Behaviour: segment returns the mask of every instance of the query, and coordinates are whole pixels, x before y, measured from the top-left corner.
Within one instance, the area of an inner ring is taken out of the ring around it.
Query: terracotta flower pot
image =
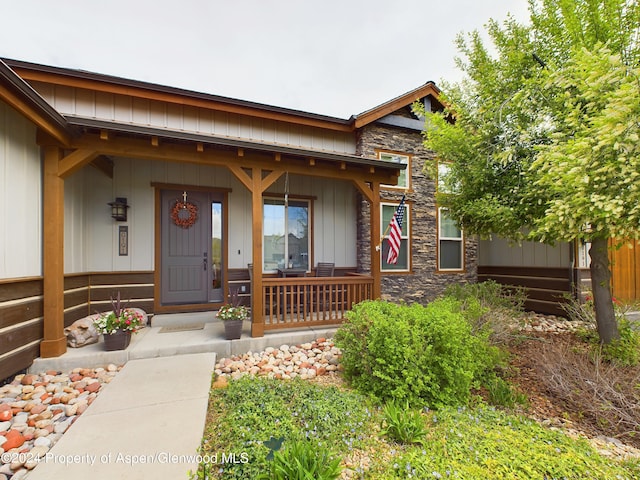
[[[127,330],[117,330],[111,334],[103,334],[104,340],[105,350],[109,351],[124,350],[129,346],[131,338],[131,331]]]

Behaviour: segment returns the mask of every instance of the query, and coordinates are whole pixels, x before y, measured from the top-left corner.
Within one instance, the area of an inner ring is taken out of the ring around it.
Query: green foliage
[[[437,160],[450,164],[450,181],[456,185],[456,195],[439,195],[438,200],[467,232],[487,237],[493,234],[516,240],[524,238],[552,243],[577,239],[603,243],[609,238],[639,237],[640,233],[640,98],[637,91],[640,80],[640,3],[636,0],[530,0],[530,25],[520,25],[510,17],[501,25],[491,19],[486,26],[492,48],[486,46],[478,32],[458,37],[459,65],[467,77],[457,85],[443,85],[447,109],[441,113],[425,112],[425,145],[436,153]],[[593,290],[601,300],[597,309],[598,331],[606,343],[615,338],[612,307],[603,292],[608,288],[608,261],[602,247],[591,251]],[[433,173],[437,168],[432,164],[425,169]]]
[[[482,405],[476,408],[447,408],[420,414],[420,419],[428,432],[421,443],[397,445],[386,443],[376,427],[385,421],[382,409],[368,409],[366,398],[352,391],[320,386],[300,381],[283,381],[247,377],[230,383],[226,390],[211,390],[209,413],[201,454],[211,457],[226,452],[246,453],[248,461],[240,464],[210,463],[201,466],[195,479],[253,479],[267,472],[273,464],[265,459],[270,449],[265,443],[285,437],[282,448],[276,451],[274,456],[285,458],[287,465],[297,467],[295,458],[312,458],[310,450],[314,446],[334,462],[337,457],[367,458],[366,468],[352,470],[353,478],[389,479],[426,478],[460,478],[468,479],[559,478],[629,479],[640,478],[640,466],[637,461],[621,463],[599,455],[583,440],[574,440],[560,432],[547,429],[527,418],[503,413]],[[291,454],[289,449],[294,442],[300,454]]]
[[[637,478],[640,471],[637,465],[629,464],[624,466],[596,454],[585,440],[573,440],[561,432],[545,429],[531,420],[484,407],[471,410],[464,408],[447,408],[429,414],[428,422],[430,434],[422,446],[403,449],[375,478],[395,479],[416,478],[462,478],[467,480],[494,479],[577,478],[604,479],[616,478],[625,479]]]
[[[640,219],[640,124],[637,120],[640,116],[640,96],[638,92],[640,69],[631,70],[607,46],[595,45],[592,50],[580,49],[572,56],[563,69],[551,72],[545,86],[548,90],[562,92],[550,98],[548,110],[554,118],[550,142],[539,147],[537,156],[530,168],[531,180],[535,182],[536,197],[545,203],[545,215],[534,220],[531,234],[543,239],[571,240],[577,238],[591,239],[595,236],[607,238],[624,238],[638,234]]]
[[[426,306],[415,304],[411,306],[394,304],[381,301],[366,301],[355,306],[348,314],[347,319],[336,333],[335,342],[343,350],[342,362],[345,377],[361,392],[372,395],[382,400],[396,400],[419,406],[426,405],[437,408],[441,406],[465,404],[469,399],[471,387],[476,384],[485,371],[492,369],[495,363],[495,349],[489,346],[485,335],[473,335],[471,327],[461,312],[460,303],[452,299],[439,299]]]
[[[382,434],[388,436],[391,440],[401,444],[419,444],[423,442],[427,433],[424,419],[420,411],[411,409],[408,403],[401,405],[395,402],[387,402],[383,409],[383,425]]]
[[[523,393],[519,392],[508,382],[496,375],[494,375],[483,382],[483,386],[486,388],[488,396],[488,402],[492,405],[509,408],[513,408],[519,405],[526,406],[528,402],[526,397]]]
[[[495,345],[504,345],[513,339],[513,326],[522,315],[526,296],[523,289],[512,287],[508,288],[490,280],[485,282],[462,284],[452,284],[445,290],[444,295],[455,299],[460,302],[463,313],[472,326],[474,332],[484,332],[488,334],[489,341]]]
[[[623,318],[618,324],[618,329],[620,334],[620,338],[602,346],[602,353],[604,359],[618,364],[624,366],[632,366],[637,365],[640,360],[640,333],[633,329],[629,321]]]
[[[284,448],[275,452],[274,459],[270,464],[268,473],[261,474],[258,478],[264,480],[332,480],[339,477],[341,470],[341,458],[333,458],[328,452],[309,440],[295,440],[285,444]]]
[[[216,464],[211,470],[217,477],[209,478],[239,479],[256,478],[269,468],[270,461],[266,457],[275,450],[274,439],[284,439],[284,446],[300,440],[309,440],[317,449],[331,454],[332,458],[342,452],[362,447],[365,432],[371,428],[372,415],[368,400],[355,392],[345,392],[333,387],[322,388],[309,382],[298,380],[284,382],[273,379],[245,377],[229,383],[227,388],[210,391],[209,417],[202,448],[202,454],[214,455],[223,452],[235,452],[239,455],[245,453],[246,462]],[[207,466],[202,464],[200,471]]]

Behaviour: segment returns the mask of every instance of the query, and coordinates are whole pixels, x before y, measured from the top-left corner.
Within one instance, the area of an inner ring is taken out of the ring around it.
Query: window
[[[406,155],[399,154],[387,152],[378,152],[378,156],[380,160],[408,165],[406,169],[400,170],[400,174],[398,178],[398,182],[397,185],[385,185],[391,187],[407,189],[410,187],[410,157]]]
[[[464,266],[463,261],[463,237],[462,230],[456,225],[455,221],[448,216],[448,210],[441,206],[438,210],[438,270],[444,271],[453,270],[463,270]]]
[[[460,188],[458,183],[453,180],[451,173],[451,168],[450,164],[443,162],[438,162],[438,168],[437,189],[439,193],[448,194],[452,194],[459,193]]]
[[[401,240],[401,244],[397,262],[396,264],[391,264],[387,263],[389,249],[388,234],[386,230],[395,212],[398,207],[398,203],[393,204],[389,203],[381,203],[381,230],[385,235],[382,243],[381,254],[381,270],[389,272],[398,271],[404,272],[410,270],[410,257],[409,253],[410,249],[410,205],[405,203],[405,212],[402,225]]]
[[[284,199],[275,199],[265,198],[263,206],[263,272],[274,271],[280,268],[286,268],[290,263],[295,268],[309,269],[310,238],[309,233],[309,200],[289,199],[286,205]]]

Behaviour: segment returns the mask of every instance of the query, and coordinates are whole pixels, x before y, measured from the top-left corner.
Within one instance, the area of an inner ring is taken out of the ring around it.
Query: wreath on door
[[[181,201],[177,200],[171,212],[171,218],[176,226],[187,229],[194,225],[198,217],[198,210],[197,206],[190,202],[186,201]]]

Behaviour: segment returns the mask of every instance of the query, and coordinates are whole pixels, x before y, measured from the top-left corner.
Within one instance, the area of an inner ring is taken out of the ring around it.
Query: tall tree
[[[493,49],[486,46],[478,32],[457,36],[457,47],[462,56],[456,61],[467,76],[461,83],[442,86],[448,108],[443,114],[426,114],[425,144],[438,154],[439,161],[450,163],[450,174],[444,180],[455,194],[441,195],[439,200],[468,232],[485,236],[496,234],[516,240],[524,238],[549,242],[579,239],[591,242],[591,273],[599,336],[605,344],[619,337],[610,292],[610,270],[607,248],[609,238],[639,237],[640,233],[640,141],[640,8],[638,0],[530,0],[530,25],[521,25],[511,18],[502,24],[490,19],[486,27]],[[431,163],[425,167],[435,176],[437,168]]]

